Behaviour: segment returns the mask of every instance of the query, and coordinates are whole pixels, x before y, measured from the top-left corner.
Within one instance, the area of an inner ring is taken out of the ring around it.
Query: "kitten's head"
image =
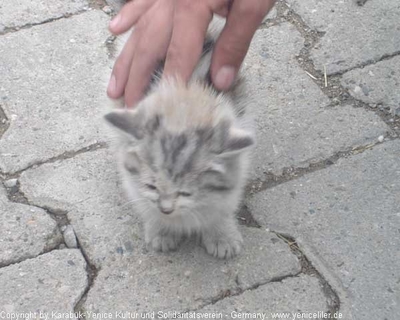
[[[254,143],[252,136],[243,130],[235,127],[231,118],[209,114],[213,121],[206,122],[202,121],[190,120],[191,112],[181,105],[174,107],[166,107],[159,104],[154,108],[154,100],[151,105],[142,105],[133,110],[117,110],[105,115],[106,120],[119,130],[122,139],[120,164],[129,185],[137,191],[139,198],[144,198],[150,201],[158,209],[160,214],[170,216],[189,215],[215,202],[224,200],[229,192],[238,188],[238,182],[243,172],[240,161],[241,154]],[[215,109],[208,108],[205,112],[213,113]],[[194,106],[185,106],[192,109]]]

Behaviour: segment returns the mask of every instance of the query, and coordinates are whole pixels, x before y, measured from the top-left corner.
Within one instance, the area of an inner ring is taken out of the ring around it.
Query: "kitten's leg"
[[[155,251],[159,251],[166,252],[176,250],[181,238],[178,234],[172,233],[167,233],[162,231],[158,225],[148,222],[145,225],[145,240],[147,245],[152,247]]]
[[[176,250],[180,241],[180,237],[173,234],[167,234],[165,235],[159,235],[153,238],[152,242],[151,240],[151,245],[154,250],[157,251],[167,252]]]
[[[235,222],[234,217],[221,220],[219,222],[209,226],[206,229],[202,231],[202,242],[208,254],[223,259],[228,259],[233,257],[239,254],[243,240]]]

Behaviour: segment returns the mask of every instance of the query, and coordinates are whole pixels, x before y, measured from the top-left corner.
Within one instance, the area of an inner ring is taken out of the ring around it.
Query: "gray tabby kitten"
[[[219,93],[214,90],[208,80],[208,73],[213,45],[221,27],[214,21],[204,46],[205,51],[188,86],[177,79],[163,79],[155,81],[144,99],[133,109],[121,109],[113,111],[105,116],[106,120],[118,130],[117,160],[127,194],[138,210],[144,222],[146,243],[156,250],[164,252],[176,249],[183,236],[198,235],[208,253],[218,258],[231,258],[240,252],[242,240],[234,214],[240,202],[245,184],[250,148],[254,143],[253,133],[247,128],[247,122],[244,111],[243,88],[239,81],[230,93]]]

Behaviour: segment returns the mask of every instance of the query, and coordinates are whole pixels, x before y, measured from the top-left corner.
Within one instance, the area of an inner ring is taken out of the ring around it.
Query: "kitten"
[[[230,258],[238,254],[241,248],[242,240],[234,214],[239,205],[244,188],[251,147],[254,143],[253,133],[247,128],[247,119],[244,110],[243,87],[239,81],[229,93],[217,93],[208,81],[208,73],[213,45],[217,35],[214,29],[210,34],[204,45],[205,51],[189,84],[184,84],[178,79],[162,79],[153,83],[146,96],[134,109],[113,111],[104,117],[119,133],[117,151],[117,160],[127,194],[144,221],[146,243],[156,250],[165,252],[176,249],[181,239],[192,234],[198,235],[207,252],[215,257]],[[215,21],[211,27],[215,29]]]

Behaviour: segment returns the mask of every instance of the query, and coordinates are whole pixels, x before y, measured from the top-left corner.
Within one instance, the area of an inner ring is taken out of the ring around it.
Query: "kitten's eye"
[[[181,195],[179,196],[188,197],[192,195],[191,193],[183,191],[181,191],[177,194]]]
[[[151,184],[147,184],[145,185],[148,189],[152,190],[156,190],[157,188],[157,187]]]

